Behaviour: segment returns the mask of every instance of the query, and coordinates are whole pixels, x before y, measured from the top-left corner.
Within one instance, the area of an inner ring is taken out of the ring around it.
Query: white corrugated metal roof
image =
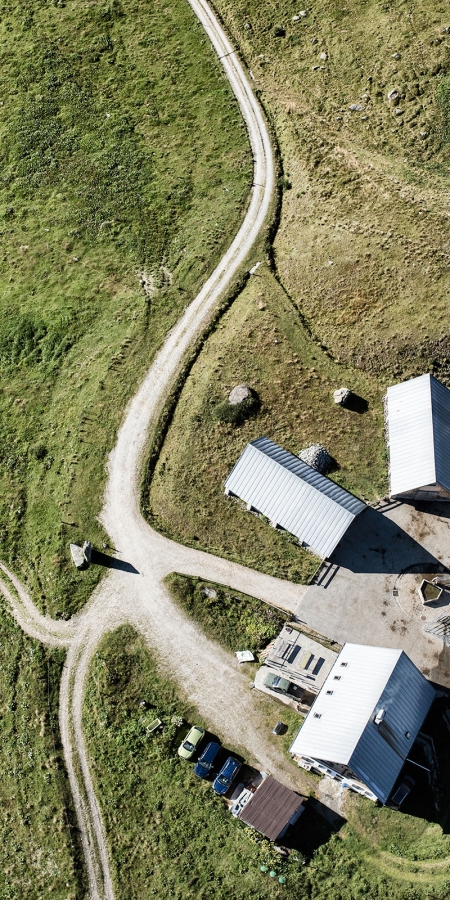
[[[403,651],[355,644],[345,644],[291,747],[294,754],[346,765],[385,803],[388,798],[435,695],[434,690]],[[384,717],[380,726],[374,723],[375,714],[383,708]]]
[[[366,508],[364,503],[331,480],[320,474],[301,460],[263,436],[248,444],[225,483],[225,491],[234,494],[275,523],[294,535],[320,557],[328,558],[357,514]]]
[[[446,490],[450,491],[450,455],[448,451],[450,436],[450,391],[430,374],[426,374],[387,389],[388,438],[390,461],[390,494],[394,496],[429,485],[438,484]]]

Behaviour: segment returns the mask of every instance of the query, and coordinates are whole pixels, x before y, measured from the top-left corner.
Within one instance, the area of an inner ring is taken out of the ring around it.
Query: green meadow
[[[77,574],[69,560],[68,542],[90,539],[97,545],[106,538],[96,519],[101,506],[107,458],[125,407],[165,336],[222,253],[245,208],[251,177],[251,157],[238,106],[212,50],[188,3],[132,2],[10,2],[0,7],[0,59],[3,77],[0,104],[0,225],[1,247],[0,292],[0,555],[31,588],[35,602],[51,614],[67,617],[85,602],[100,574],[99,568]]]

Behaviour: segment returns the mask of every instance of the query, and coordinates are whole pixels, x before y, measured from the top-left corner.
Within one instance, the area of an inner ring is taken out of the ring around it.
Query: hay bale
[[[300,451],[299,458],[321,474],[325,475],[333,468],[333,459],[324,447],[319,444],[314,444]]]

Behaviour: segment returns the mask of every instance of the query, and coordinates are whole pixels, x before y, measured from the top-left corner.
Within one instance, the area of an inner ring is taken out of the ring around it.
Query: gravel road
[[[91,900],[113,900],[114,893],[104,828],[89,769],[82,728],[82,704],[89,663],[103,635],[126,621],[134,625],[145,637],[166,672],[176,678],[185,693],[225,743],[242,747],[251,761],[297,790],[308,785],[307,779],[286,762],[281,751],[274,748],[260,722],[257,703],[235,658],[205,636],[199,628],[174,604],[162,580],[171,571],[195,575],[224,584],[292,611],[301,601],[305,587],[278,580],[214,556],[186,548],[157,534],[143,519],[140,512],[140,477],[150,434],[192,342],[204,330],[219,301],[241,263],[245,260],[267,217],[274,186],[274,165],[267,127],[236,54],[205,0],[188,0],[217,52],[239,104],[248,130],[254,161],[254,182],[246,215],[237,235],[218,266],[168,337],[127,410],[108,464],[108,479],[101,519],[120,560],[132,565],[137,572],[111,569],[80,614],[69,622],[56,622],[39,614],[21,583],[2,565],[5,579],[0,580],[0,588],[11,604],[18,622],[26,632],[50,644],[69,647],[60,692],[60,726],[67,768],[82,836],[88,874]]]

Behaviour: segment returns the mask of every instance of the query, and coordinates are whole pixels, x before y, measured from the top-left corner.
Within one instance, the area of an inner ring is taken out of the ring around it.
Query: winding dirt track
[[[271,145],[265,122],[234,50],[205,0],[188,0],[213,44],[239,103],[248,130],[254,161],[254,182],[245,219],[226,254],[169,336],[128,408],[110,459],[104,507],[100,516],[120,559],[129,566],[111,570],[82,612],[69,622],[55,621],[40,615],[17,578],[0,564],[6,579],[0,579],[0,588],[10,603],[19,624],[27,633],[51,645],[68,647],[67,664],[62,678],[60,696],[60,727],[66,763],[81,832],[91,900],[113,900],[114,894],[104,826],[91,778],[82,729],[82,709],[84,688],[90,661],[103,634],[128,621],[145,635],[149,646],[156,652],[164,670],[176,678],[192,702],[224,741],[243,747],[253,761],[292,787],[305,787],[305,777],[290,769],[261,727],[251,692],[235,658],[205,636],[172,601],[162,579],[172,570],[209,579],[292,610],[297,606],[306,588],[278,580],[214,556],[186,548],[159,535],[143,519],[140,512],[140,478],[148,439],[192,341],[204,330],[220,298],[248,254],[265,221],[273,193],[274,169]],[[231,685],[225,705],[222,701],[224,686]]]

